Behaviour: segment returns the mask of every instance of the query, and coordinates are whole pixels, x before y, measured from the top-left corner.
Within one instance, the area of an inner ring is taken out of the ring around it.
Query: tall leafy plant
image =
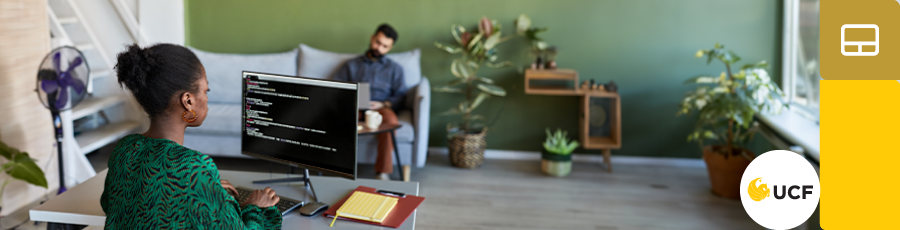
[[[474,115],[473,111],[481,105],[487,99],[491,97],[505,97],[506,91],[501,87],[496,85],[493,79],[478,75],[480,69],[484,66],[491,68],[499,68],[509,66],[513,63],[506,61],[499,61],[497,45],[510,39],[514,36],[502,37],[501,23],[484,17],[479,21],[477,29],[468,29],[461,25],[455,24],[451,26],[451,33],[457,44],[451,45],[435,42],[436,47],[451,54],[460,54],[450,64],[451,73],[456,78],[443,86],[435,87],[433,91],[440,92],[463,94],[465,99],[443,114],[452,115],[462,115],[461,127],[453,129],[453,123],[448,126],[451,136],[457,133],[463,134],[473,131],[474,123],[479,120],[484,121],[485,117],[481,115]]]
[[[42,170],[37,165],[33,159],[26,152],[22,152],[17,149],[8,146],[0,140],[0,155],[8,161],[0,166],[3,172],[11,177],[3,181],[2,186],[0,186],[0,207],[3,204],[2,197],[6,187],[12,180],[20,180],[30,184],[46,188],[48,187],[47,181]]]
[[[694,55],[698,58],[707,57],[707,65],[716,59],[725,65],[725,71],[718,76],[700,76],[688,79],[684,84],[693,84],[697,85],[696,89],[688,92],[682,101],[678,115],[687,114],[698,112],[698,119],[693,131],[688,136],[688,141],[696,141],[702,146],[705,140],[714,140],[720,144],[724,144],[724,148],[713,149],[727,156],[743,153],[737,150],[743,148],[753,137],[755,130],[750,128],[754,115],[761,112],[771,112],[778,113],[783,108],[788,106],[783,101],[783,93],[771,80],[766,70],[768,66],[765,60],[754,64],[745,64],[736,71],[732,69],[741,59],[738,55],[731,51],[724,51],[724,45],[717,44],[711,49],[700,50]]]

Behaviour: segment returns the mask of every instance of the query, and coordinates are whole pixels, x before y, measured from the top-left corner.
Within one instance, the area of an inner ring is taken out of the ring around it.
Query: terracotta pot
[[[734,149],[739,152],[742,151],[746,152],[749,158],[739,154],[731,154],[727,156],[714,150],[724,149],[726,147],[713,145],[714,146],[705,146],[703,150],[703,158],[706,163],[712,188],[712,192],[716,195],[726,198],[733,199],[740,199],[740,183],[743,173],[748,166],[755,155],[750,151],[746,149]]]

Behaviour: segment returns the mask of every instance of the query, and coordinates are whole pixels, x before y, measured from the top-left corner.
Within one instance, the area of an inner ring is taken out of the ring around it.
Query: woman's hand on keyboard
[[[225,180],[220,180],[220,182],[222,186],[228,193],[229,194],[236,198],[237,198],[238,192],[236,189],[229,181]]]
[[[250,195],[248,199],[242,203],[242,206],[247,206],[245,205],[253,204],[261,208],[265,208],[273,206],[280,201],[280,197],[276,195],[275,191],[268,187],[264,188],[266,189],[260,190],[254,190]]]

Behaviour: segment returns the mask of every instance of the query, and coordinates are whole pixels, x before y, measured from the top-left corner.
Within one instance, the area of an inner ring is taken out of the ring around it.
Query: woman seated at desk
[[[281,229],[282,217],[275,204],[280,200],[270,188],[254,191],[248,200],[240,204],[233,197],[238,193],[228,181],[221,180],[216,166],[210,157],[182,145],[186,128],[200,126],[208,114],[208,83],[205,71],[198,58],[188,48],[170,44],[159,44],[146,48],[131,44],[126,51],[118,54],[116,68],[119,83],[127,87],[150,117],[151,125],[145,133],[126,136],[118,142],[108,162],[108,173],[100,203],[107,216],[105,228],[110,229]]]

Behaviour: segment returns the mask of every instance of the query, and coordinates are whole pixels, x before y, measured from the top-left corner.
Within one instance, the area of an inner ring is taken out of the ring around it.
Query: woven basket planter
[[[486,129],[480,133],[474,134],[462,134],[451,137],[448,143],[449,153],[450,160],[453,166],[461,168],[475,168],[483,164],[484,160],[484,152],[486,147],[486,143],[485,139]]]

